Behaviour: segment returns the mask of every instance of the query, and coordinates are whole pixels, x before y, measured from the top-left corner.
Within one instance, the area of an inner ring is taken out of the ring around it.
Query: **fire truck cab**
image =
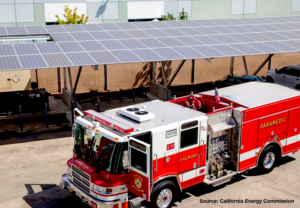
[[[92,207],[108,207],[117,208],[135,206],[141,206],[143,201],[151,202],[152,207],[171,207],[178,193],[184,189],[199,183],[204,183],[215,186],[228,182],[235,175],[256,167],[265,172],[270,172],[276,165],[280,157],[296,152],[300,147],[299,123],[300,111],[300,92],[276,84],[252,82],[235,86],[219,89],[220,101],[215,101],[214,90],[178,98],[168,102],[156,101],[148,102],[111,110],[100,113],[90,110],[82,112],[75,110],[77,114],[73,130],[74,139],[73,156],[67,163],[67,173],[62,176],[61,187],[74,193]]]

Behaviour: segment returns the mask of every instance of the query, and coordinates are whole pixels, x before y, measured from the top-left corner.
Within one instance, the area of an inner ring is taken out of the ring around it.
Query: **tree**
[[[161,17],[163,21],[172,20],[176,20],[176,19],[172,13],[171,15],[168,11],[167,14],[168,15],[161,15]]]
[[[184,7],[181,12],[179,14],[179,20],[188,20],[188,13],[184,11]]]
[[[65,13],[63,15],[65,19],[65,20],[60,18],[58,15],[55,15],[55,16],[57,19],[57,24],[86,24],[89,18],[88,16],[85,16],[85,14],[82,14],[81,16],[77,14],[77,7],[73,10],[71,9],[67,6],[66,5],[64,11]]]

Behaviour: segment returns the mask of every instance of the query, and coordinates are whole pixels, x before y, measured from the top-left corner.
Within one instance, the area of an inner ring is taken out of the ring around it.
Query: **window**
[[[182,127],[180,128],[185,129],[190,128],[194,126],[197,126],[198,125],[198,121],[193,121],[186,123],[182,124]]]
[[[130,148],[131,166],[145,173],[147,173],[147,155],[146,153],[142,153],[142,152],[133,148]]]
[[[181,149],[184,148],[194,145],[196,145],[198,142],[198,127],[190,129],[189,129],[181,132],[181,141],[180,145]]]
[[[293,69],[289,67],[286,67],[281,69],[277,72],[280,74],[292,75],[293,71]]]

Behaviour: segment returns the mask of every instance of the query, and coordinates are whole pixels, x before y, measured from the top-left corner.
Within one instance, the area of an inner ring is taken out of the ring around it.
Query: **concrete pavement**
[[[77,197],[72,195],[66,191],[60,190],[59,185],[61,175],[66,172],[66,161],[72,157],[72,152],[73,138],[71,138],[71,131],[62,131],[22,137],[16,137],[0,142],[0,207],[10,208],[21,207],[27,208],[28,207],[58,208],[63,207],[86,207]],[[280,160],[280,166],[274,169],[270,174],[260,175],[254,170],[236,177],[228,184],[215,188],[208,186],[199,185],[187,189],[180,195],[181,201],[176,202],[174,207],[186,208],[191,207],[199,208],[204,207],[242,207],[284,207],[293,208],[300,207],[300,152]],[[243,200],[247,199],[252,200],[262,200],[285,199],[294,200],[294,203],[275,204],[265,203],[260,204],[252,203],[221,203],[219,199]],[[217,200],[217,203],[200,203],[201,198],[203,200]]]

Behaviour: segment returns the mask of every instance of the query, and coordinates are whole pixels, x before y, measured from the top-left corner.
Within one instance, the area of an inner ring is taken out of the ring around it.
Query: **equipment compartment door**
[[[288,153],[295,151],[297,148],[297,137],[299,133],[298,131],[299,119],[299,114],[300,108],[296,108],[296,109],[289,110],[288,121],[288,126],[286,143],[286,147],[285,152]]]
[[[129,165],[131,170],[129,170],[128,175],[129,191],[145,200],[150,201],[150,195],[151,173],[151,167],[150,163],[151,159],[151,146],[148,144],[136,139],[131,137],[130,139],[129,137],[129,161],[130,159]]]

